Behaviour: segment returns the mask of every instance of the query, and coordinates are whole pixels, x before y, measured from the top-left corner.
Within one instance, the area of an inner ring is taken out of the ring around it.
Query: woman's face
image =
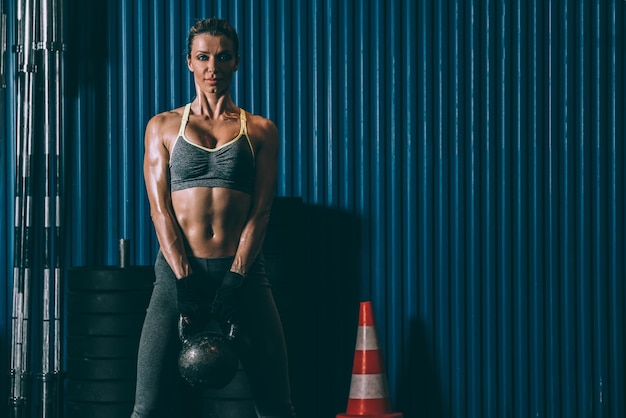
[[[193,38],[191,51],[187,59],[189,69],[194,75],[194,82],[200,87],[201,91],[212,94],[223,94],[229,90],[232,78],[234,73],[238,68],[239,58],[233,51],[232,43],[226,36],[214,36],[207,34],[198,34]]]

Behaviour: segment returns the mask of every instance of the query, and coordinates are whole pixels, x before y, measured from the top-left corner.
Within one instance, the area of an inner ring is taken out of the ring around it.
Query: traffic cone
[[[349,398],[346,413],[336,415],[336,418],[364,417],[369,418],[402,418],[404,414],[392,412],[385,372],[381,352],[379,348],[371,302],[361,302],[354,360]]]

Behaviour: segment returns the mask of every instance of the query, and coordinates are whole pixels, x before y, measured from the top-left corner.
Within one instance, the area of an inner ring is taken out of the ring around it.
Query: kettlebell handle
[[[180,316],[179,314],[178,327],[178,335],[181,342],[183,343],[187,341],[189,337],[189,335],[187,335],[185,331],[185,327],[186,327],[184,318],[182,314]]]
[[[182,343],[186,342],[188,339],[196,333],[202,331],[197,329],[193,330],[194,326],[187,323],[186,322],[182,314],[178,318],[178,334],[179,338]],[[225,337],[229,340],[234,340],[238,335],[239,329],[238,325],[233,323],[229,323],[222,329]],[[189,327],[194,331],[189,332]]]

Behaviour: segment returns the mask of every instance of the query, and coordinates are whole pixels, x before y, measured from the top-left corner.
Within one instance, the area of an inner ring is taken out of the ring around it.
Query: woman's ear
[[[189,70],[189,71],[193,73],[193,68],[192,70],[190,55],[188,54],[187,53],[186,58],[187,66]]]

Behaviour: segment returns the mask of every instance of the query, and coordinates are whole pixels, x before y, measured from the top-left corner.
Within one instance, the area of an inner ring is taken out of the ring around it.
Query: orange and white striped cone
[[[336,415],[336,418],[350,418],[354,417],[377,418],[402,418],[404,414],[392,412],[384,366],[376,332],[371,302],[361,302],[354,360],[349,398],[346,413]]]

